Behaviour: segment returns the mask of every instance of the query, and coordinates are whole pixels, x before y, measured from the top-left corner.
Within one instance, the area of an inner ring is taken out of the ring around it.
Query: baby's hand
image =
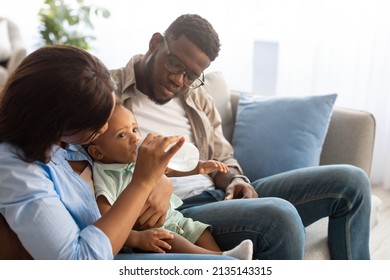
[[[174,238],[172,234],[167,231],[163,229],[147,229],[149,230],[140,231],[139,234],[139,242],[137,246],[137,248],[150,252],[164,253],[167,251],[171,250],[171,246],[166,242],[166,240],[170,240]]]
[[[215,171],[218,171],[223,173],[227,173],[229,169],[227,165],[221,162],[213,160],[209,160],[207,161],[199,161],[198,168],[198,173],[201,174],[207,174],[211,173]]]

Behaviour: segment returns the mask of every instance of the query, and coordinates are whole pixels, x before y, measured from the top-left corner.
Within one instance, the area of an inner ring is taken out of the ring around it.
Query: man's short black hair
[[[214,61],[218,55],[220,48],[220,43],[218,35],[211,24],[207,20],[196,14],[185,14],[180,16],[173,22],[171,24],[165,32],[165,36],[169,35],[176,39],[178,39],[182,34],[192,42],[202,51],[209,57],[210,61]]]

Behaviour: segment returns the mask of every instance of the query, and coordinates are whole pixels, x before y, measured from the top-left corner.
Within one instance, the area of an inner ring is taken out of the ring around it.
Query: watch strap
[[[242,179],[247,183],[249,184],[250,182],[249,178],[244,175],[235,175],[231,178],[231,182],[234,180],[238,178]]]

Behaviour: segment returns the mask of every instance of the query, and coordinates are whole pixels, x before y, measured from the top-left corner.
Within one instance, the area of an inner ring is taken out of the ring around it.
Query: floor
[[[390,189],[385,189],[377,186],[373,186],[372,189],[373,194],[380,198],[382,202],[379,213],[379,221],[371,233],[371,239],[370,243],[371,251],[371,258],[374,260],[390,260]]]

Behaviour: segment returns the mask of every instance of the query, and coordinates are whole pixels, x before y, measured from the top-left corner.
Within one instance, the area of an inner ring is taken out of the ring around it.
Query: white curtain
[[[375,147],[371,178],[373,183],[390,189],[390,1],[384,0],[356,0],[352,1],[334,0],[320,1],[303,0],[299,1],[277,1],[288,6],[276,7],[286,12],[274,14],[284,17],[278,29],[279,53],[277,88],[276,95],[299,95],[331,93],[335,92],[339,94],[336,105],[351,108],[366,110],[373,113],[377,123]]]

